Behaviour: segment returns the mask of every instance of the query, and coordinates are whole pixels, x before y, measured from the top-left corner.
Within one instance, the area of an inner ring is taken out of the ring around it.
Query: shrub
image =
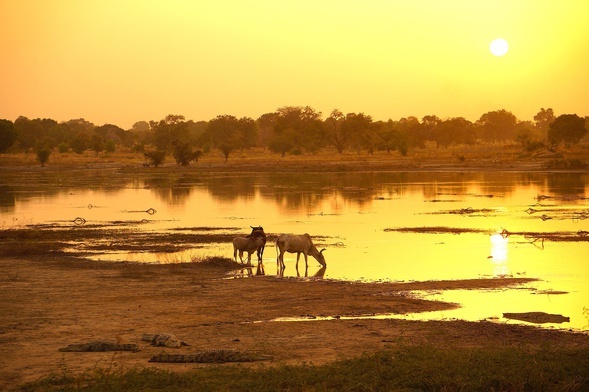
[[[155,151],[145,152],[144,154],[145,158],[149,160],[150,167],[151,166],[157,167],[165,161],[166,152],[161,150],[157,150]]]
[[[49,157],[51,154],[51,150],[47,148],[42,148],[37,151],[37,159],[41,164],[43,168],[45,164],[48,161]]]

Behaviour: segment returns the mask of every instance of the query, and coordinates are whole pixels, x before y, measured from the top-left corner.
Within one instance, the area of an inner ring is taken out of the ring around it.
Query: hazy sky
[[[0,117],[14,121],[19,116],[52,118],[60,122],[81,117],[98,125],[112,123],[128,129],[138,120],[160,120],[168,114],[180,114],[191,120],[209,120],[220,114],[255,117],[283,106],[310,106],[328,116],[334,107],[346,112],[363,112],[381,120],[434,114],[442,118],[462,116],[474,122],[485,112],[501,109],[509,110],[521,120],[530,120],[542,108],[552,107],[556,115],[570,113],[589,116],[589,1],[585,0],[332,0],[135,0],[0,0]],[[500,58],[489,53],[489,43],[499,36],[509,41],[509,52]]]

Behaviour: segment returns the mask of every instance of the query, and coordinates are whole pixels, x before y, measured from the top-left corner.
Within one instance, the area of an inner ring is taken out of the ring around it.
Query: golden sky
[[[568,113],[589,116],[589,0],[544,0],[305,0],[0,0],[0,117],[14,121],[19,116],[52,118],[60,122],[81,117],[98,125],[113,123],[126,129],[139,120],[160,120],[168,114],[180,114],[191,120],[209,120],[220,114],[255,117],[283,106],[310,106],[328,116],[334,107],[346,112],[365,112],[377,121],[412,116],[436,115],[442,118],[461,116],[475,122],[483,113],[506,108],[522,120],[531,120],[541,107],[552,107],[557,115]],[[493,56],[488,49],[491,41],[500,36],[509,42],[509,51],[504,57]]]

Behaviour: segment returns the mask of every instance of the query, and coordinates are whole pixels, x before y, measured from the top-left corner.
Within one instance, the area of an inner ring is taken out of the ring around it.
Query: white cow
[[[298,264],[301,252],[303,253],[305,258],[306,267],[308,267],[308,263],[307,259],[309,255],[313,256],[323,267],[326,267],[326,262],[323,254],[324,248],[319,252],[313,243],[309,234],[306,233],[302,235],[281,234],[276,240],[277,258],[277,264],[279,264],[280,268],[286,268],[283,260],[285,252],[293,253],[297,253],[297,258],[296,267],[298,270]]]
[[[239,251],[239,255],[242,265],[243,263],[243,253],[246,252],[248,253],[247,265],[251,265],[251,257],[252,253],[256,252],[259,248],[263,246],[263,237],[248,237],[238,236],[233,239],[234,257],[236,263],[237,261],[237,254]],[[261,261],[259,259],[258,263]]]

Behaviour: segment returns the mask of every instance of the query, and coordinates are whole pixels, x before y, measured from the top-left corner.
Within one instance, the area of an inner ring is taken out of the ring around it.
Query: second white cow
[[[308,267],[308,255],[312,256],[324,267],[326,267],[326,262],[323,254],[324,248],[319,252],[313,243],[309,234],[306,233],[302,235],[282,234],[278,237],[276,242],[277,256],[277,264],[279,264],[280,268],[285,268],[284,260],[283,260],[285,252],[293,253],[297,253],[297,258],[296,267],[298,270],[298,264],[301,252],[305,258],[306,267]]]

